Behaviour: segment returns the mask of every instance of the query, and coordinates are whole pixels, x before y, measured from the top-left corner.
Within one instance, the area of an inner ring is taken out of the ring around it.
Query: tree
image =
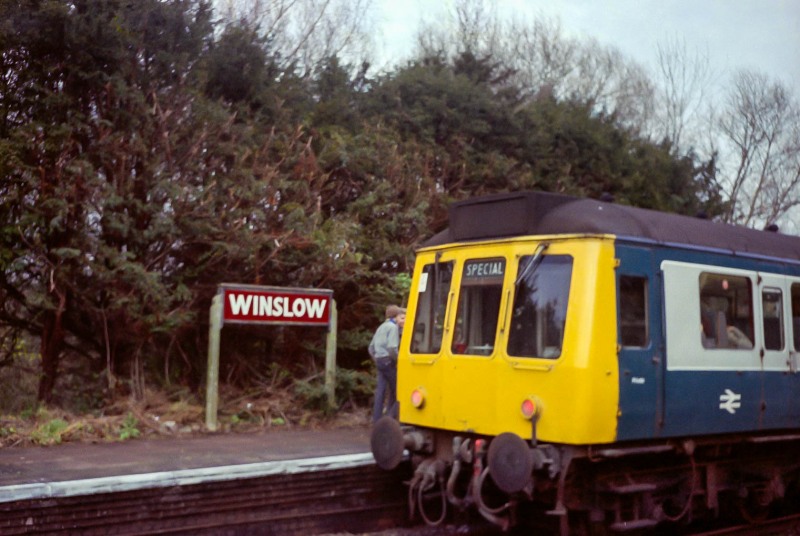
[[[467,53],[484,60],[490,57],[496,66],[502,65],[505,73],[502,82],[495,84],[495,88],[504,87],[519,96],[521,102],[552,96],[559,100],[567,100],[589,105],[594,112],[608,114],[623,128],[636,130],[638,134],[646,133],[652,121],[655,89],[647,73],[641,66],[627,58],[616,48],[600,44],[595,39],[579,40],[565,36],[558,21],[543,18],[503,20],[497,15],[496,2],[484,0],[461,0],[453,7],[455,23],[452,28],[434,24],[425,25],[418,35],[418,60],[429,57],[456,58]]]
[[[372,26],[372,0],[260,0],[243,2],[234,0],[227,0],[223,12],[228,21],[241,21],[245,26],[259,30],[264,38],[269,40],[274,48],[281,51],[282,69],[289,70],[293,65],[298,69],[302,78],[311,78],[316,69],[331,57],[344,57],[357,65],[362,60],[367,60],[372,47],[370,33]]]
[[[784,85],[776,81],[770,81],[765,75],[750,71],[740,71],[733,76],[733,83],[718,119],[718,124],[723,138],[719,150],[726,153],[730,168],[725,175],[725,186],[731,205],[725,216],[725,220],[751,226],[774,223],[800,204],[800,106]]]
[[[710,67],[707,52],[696,51],[691,54],[685,43],[675,39],[659,43],[657,50],[658,74],[660,82],[659,102],[656,108],[659,112],[658,129],[661,139],[666,139],[674,151],[680,151],[688,136],[689,140],[697,138],[698,118],[702,115],[701,108],[706,102],[713,73]]]
[[[213,99],[222,99],[229,103],[248,102],[255,106],[259,105],[258,99],[265,87],[272,84],[279,76],[275,58],[270,57],[267,50],[268,42],[259,36],[257,31],[243,24],[233,23],[225,27],[208,55],[207,74],[205,93]]]
[[[117,355],[132,359],[137,370],[142,348],[151,343],[154,334],[173,325],[175,305],[185,298],[178,288],[171,286],[159,268],[170,263],[170,201],[164,194],[174,177],[170,175],[177,150],[169,136],[186,124],[161,106],[162,102],[182,103],[183,117],[190,112],[189,102],[177,98],[211,32],[209,6],[203,2],[143,2],[123,6],[97,1],[69,3],[52,0],[47,2],[27,2],[24,10],[3,12],[2,56],[7,59],[8,89],[1,98],[7,113],[3,128],[4,176],[8,178],[3,204],[14,207],[7,215],[16,232],[4,234],[12,256],[3,266],[4,321],[40,335],[42,368],[38,399],[52,401],[62,353],[67,350],[92,358],[93,367],[105,365],[111,379]]]
[[[716,181],[717,159],[679,153],[668,141],[655,144],[634,125],[648,90],[636,67],[610,49],[594,51],[547,25],[535,26],[513,48],[501,32],[478,33],[483,17],[496,17],[486,4],[458,3],[456,41],[377,77],[346,53],[315,57],[311,68],[283,26],[297,3],[265,3],[274,19],[222,21],[214,28],[209,4],[201,0],[150,0],[123,4],[103,1],[28,0],[20,11],[11,1],[0,4],[0,219],[0,348],[8,358],[22,333],[38,338],[43,359],[39,398],[57,402],[65,364],[103,379],[106,388],[129,384],[134,395],[142,395],[145,377],[199,387],[204,369],[207,308],[220,282],[333,288],[340,310],[340,356],[346,365],[361,366],[365,342],[386,301],[403,301],[415,247],[445,226],[448,202],[484,193],[536,189],[596,197],[607,191],[623,203],[691,214],[702,210],[713,216],[723,207]],[[303,336],[284,329],[265,338],[243,335],[226,341],[230,382],[248,384],[258,366],[276,360],[291,370],[301,370],[313,351]],[[537,62],[523,74],[526,53]],[[313,34],[326,25],[307,26]]]

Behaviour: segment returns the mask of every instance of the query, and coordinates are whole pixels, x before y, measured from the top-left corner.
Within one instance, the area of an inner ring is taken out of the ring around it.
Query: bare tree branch
[[[686,140],[687,130],[691,140],[694,131],[698,125],[701,108],[707,100],[714,74],[710,67],[708,51],[695,50],[692,54],[685,42],[675,38],[658,44],[657,50],[658,73],[660,80],[660,92],[658,104],[660,119],[660,136],[670,142],[673,152],[679,151]]]
[[[725,219],[751,226],[772,223],[783,216],[800,202],[800,106],[781,82],[771,82],[764,74],[748,71],[740,71],[734,76],[733,84],[717,123],[729,152],[728,159],[731,163],[732,172],[723,176],[730,200],[730,207]]]
[[[369,60],[372,49],[372,0],[218,0],[224,3],[221,11],[226,19],[244,21],[266,37],[271,47],[281,52],[280,58],[286,66],[295,65],[300,71],[301,76],[309,76],[325,60],[333,56],[341,56],[345,63],[359,63],[364,60]]]

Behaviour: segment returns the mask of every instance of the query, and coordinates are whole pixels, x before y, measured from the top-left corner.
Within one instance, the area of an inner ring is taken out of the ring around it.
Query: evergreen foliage
[[[381,76],[370,77],[369,65],[352,66],[335,56],[327,58],[310,77],[301,77],[258,30],[240,22],[214,24],[211,6],[206,0],[142,0],[135,2],[40,0],[0,1],[0,337],[6,365],[12,358],[23,333],[41,342],[42,367],[38,399],[59,403],[58,388],[65,356],[85,372],[83,389],[116,388],[121,378],[139,395],[146,379],[198,387],[204,376],[210,300],[220,282],[332,288],[339,307],[339,357],[344,367],[361,368],[369,336],[387,302],[404,303],[415,246],[444,227],[448,202],[490,192],[537,189],[594,197],[608,191],[621,203],[675,212],[718,214],[724,209],[712,162],[702,162],[693,154],[675,156],[668,146],[656,145],[621,127],[612,115],[544,93],[524,101],[519,95],[531,93],[510,83],[511,70],[490,56],[477,56],[468,49],[454,57],[426,56]],[[292,370],[305,367],[323,345],[307,345],[314,337],[291,329],[251,330],[241,327],[223,340],[223,379],[243,384],[276,361]]]

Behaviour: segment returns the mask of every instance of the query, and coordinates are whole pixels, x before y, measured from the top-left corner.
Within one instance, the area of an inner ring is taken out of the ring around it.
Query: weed
[[[336,406],[339,407],[347,401],[351,406],[358,407],[360,402],[368,404],[374,390],[375,381],[371,373],[343,368],[338,368],[336,378]],[[305,406],[310,409],[322,411],[326,416],[330,416],[335,410],[328,407],[326,390],[320,377],[310,380],[295,380],[295,393],[305,401]]]
[[[67,422],[59,418],[54,418],[36,428],[31,435],[31,438],[34,443],[41,445],[49,445],[60,444],[62,440],[62,435],[68,426]]]
[[[304,401],[307,408],[321,411],[326,414],[330,413],[327,402],[327,397],[323,383],[318,380],[296,380],[294,385],[296,394]]]
[[[141,433],[138,428],[139,422],[131,412],[128,413],[123,421],[119,431],[119,439],[123,441],[139,437]]]
[[[29,406],[21,411],[19,417],[24,420],[29,420],[33,418],[38,414],[39,410],[38,406]]]
[[[281,365],[273,362],[268,366],[267,377],[270,378],[269,383],[271,388],[273,388],[289,384],[292,377],[291,372]]]

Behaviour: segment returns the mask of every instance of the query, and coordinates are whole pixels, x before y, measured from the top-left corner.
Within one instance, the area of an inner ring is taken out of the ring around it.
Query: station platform
[[[158,438],[112,443],[85,444],[75,443],[46,447],[0,448],[0,503],[32,499],[40,499],[230,480],[244,478],[373,465],[369,444],[369,427],[328,430],[284,430],[247,434],[211,434],[182,438]]]

